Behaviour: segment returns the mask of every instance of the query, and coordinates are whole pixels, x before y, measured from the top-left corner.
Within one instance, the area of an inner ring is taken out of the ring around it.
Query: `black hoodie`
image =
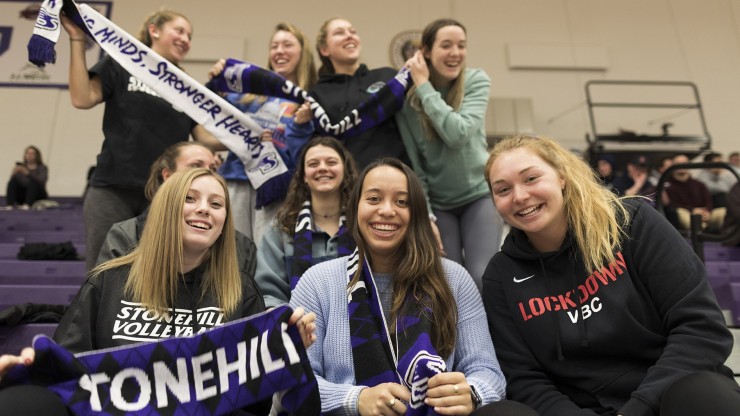
[[[386,67],[369,70],[363,63],[353,75],[339,74],[326,74],[321,76],[318,83],[310,91],[310,95],[314,97],[326,112],[330,119],[336,122],[346,116],[380,89],[396,75],[396,71]],[[394,117],[391,116],[384,122],[358,135],[350,137],[343,141],[352,155],[360,170],[380,157],[397,157],[410,166],[409,160]]]
[[[227,322],[263,312],[265,308],[261,293],[254,283],[253,279],[242,270],[242,301],[236,312],[226,317],[211,295],[200,298],[200,288],[208,262],[206,262],[182,276],[176,292],[175,302],[168,318],[156,315],[124,295],[123,289],[130,269],[128,265],[105,271],[98,276],[87,280],[65,314],[54,334],[54,341],[75,353],[131,344],[137,342],[153,341],[174,336],[190,336]]]
[[[557,252],[539,253],[530,245],[523,231],[514,228],[506,239],[502,250],[493,257],[483,277],[483,298],[496,351],[508,383],[508,392],[513,400],[524,402],[545,416],[612,415],[619,413],[630,416],[657,415],[662,392],[677,378],[702,370],[716,372],[732,377],[732,372],[723,365],[732,348],[733,340],[708,283],[704,266],[676,230],[651,207],[642,202],[630,201],[625,203],[631,214],[631,220],[615,260],[596,271],[586,270],[574,240],[569,235]]]

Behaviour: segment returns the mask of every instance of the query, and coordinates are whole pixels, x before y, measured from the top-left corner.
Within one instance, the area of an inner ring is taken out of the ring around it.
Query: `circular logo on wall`
[[[403,31],[394,36],[390,45],[390,59],[391,63],[396,69],[400,69],[411,56],[419,49],[421,42],[421,30],[406,30],[408,31]]]

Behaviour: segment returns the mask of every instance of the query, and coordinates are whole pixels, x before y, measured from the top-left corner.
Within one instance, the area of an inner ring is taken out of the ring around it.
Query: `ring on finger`
[[[389,407],[391,407],[392,408],[395,404],[395,396],[393,399],[392,397],[388,403]]]
[[[459,394],[459,389],[457,384],[453,385],[454,390],[454,394],[456,395]]]

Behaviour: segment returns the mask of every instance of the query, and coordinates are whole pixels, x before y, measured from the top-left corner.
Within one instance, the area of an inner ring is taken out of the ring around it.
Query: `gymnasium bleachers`
[[[25,243],[40,242],[50,243],[71,241],[79,254],[85,253],[82,213],[82,201],[78,199],[69,199],[62,208],[43,211],[0,211],[0,311],[11,305],[27,303],[58,304],[68,305],[85,279],[84,261],[59,261],[17,260],[18,251]],[[704,255],[708,278],[721,306],[726,312],[726,319],[735,337],[735,347],[728,363],[740,380],[740,247],[728,247],[707,241],[704,246]],[[18,353],[22,347],[29,345],[34,335],[40,333],[52,335],[56,324],[28,324],[11,328],[0,325],[0,353]]]
[[[85,252],[82,210],[82,200],[78,198],[66,198],[59,201],[62,207],[40,211],[26,211],[20,210],[0,211],[0,311],[15,305],[28,303],[58,305],[68,305],[86,279],[84,260],[18,260],[17,255],[25,243],[55,243],[72,242],[80,256]],[[18,353],[22,347],[30,345],[34,336],[39,333],[51,336],[56,327],[56,323],[37,323],[11,327],[0,324],[0,353]]]

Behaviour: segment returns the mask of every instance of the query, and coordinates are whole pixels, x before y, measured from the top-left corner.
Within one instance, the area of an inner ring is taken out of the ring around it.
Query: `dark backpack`
[[[26,243],[21,247],[17,256],[18,260],[79,260],[75,246],[70,242],[65,242],[61,243]]]

